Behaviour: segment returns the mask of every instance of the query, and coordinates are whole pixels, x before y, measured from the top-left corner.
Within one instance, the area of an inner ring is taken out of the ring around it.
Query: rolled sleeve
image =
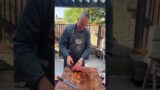
[[[85,48],[81,58],[85,59],[84,60],[88,59],[89,55],[90,47],[90,33],[87,29],[86,32],[86,34],[87,36],[85,44]]]
[[[68,56],[69,54],[67,48],[68,36],[69,26],[67,27],[66,28],[63,33],[59,43],[60,53],[61,51],[62,55],[64,58]]]

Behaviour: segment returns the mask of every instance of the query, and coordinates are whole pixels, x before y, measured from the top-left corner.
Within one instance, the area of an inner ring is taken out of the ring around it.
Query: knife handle
[[[63,78],[59,77],[57,77],[59,80],[64,81]]]

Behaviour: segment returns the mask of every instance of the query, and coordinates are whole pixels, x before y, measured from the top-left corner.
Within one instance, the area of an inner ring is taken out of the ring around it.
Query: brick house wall
[[[129,55],[132,51],[132,50],[134,43],[134,35],[136,19],[136,12],[133,10],[137,8],[137,0],[112,0],[113,6],[113,36],[116,42],[113,44],[115,44],[113,50],[113,56],[114,54],[112,61],[111,70],[111,74],[116,75],[114,74],[122,75],[126,75],[128,76],[132,75],[133,71],[133,65],[132,61],[129,56]],[[129,9],[127,11],[124,7],[125,5],[125,1],[129,1],[128,2]]]

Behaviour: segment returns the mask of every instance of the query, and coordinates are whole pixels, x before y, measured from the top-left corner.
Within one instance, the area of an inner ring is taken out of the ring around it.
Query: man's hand
[[[72,66],[70,65],[74,64],[72,57],[69,55],[67,57],[67,65]]]
[[[78,66],[82,66],[83,60],[81,59],[80,58],[76,64]]]
[[[38,90],[54,90],[54,88],[52,84],[50,82],[46,77],[42,77],[38,83]]]

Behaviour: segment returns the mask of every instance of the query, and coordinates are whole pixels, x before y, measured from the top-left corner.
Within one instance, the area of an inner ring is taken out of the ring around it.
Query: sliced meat
[[[78,66],[76,65],[72,67],[72,71],[75,71],[84,72],[84,70],[82,66]]]

